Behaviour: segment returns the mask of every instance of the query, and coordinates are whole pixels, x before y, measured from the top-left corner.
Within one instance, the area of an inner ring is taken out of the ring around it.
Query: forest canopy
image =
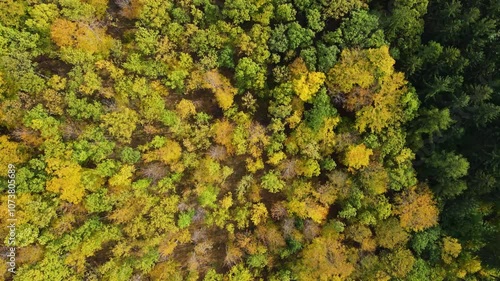
[[[500,61],[499,37],[500,1],[491,0],[392,0],[180,0],[6,0],[0,2],[0,236],[4,242],[0,279],[21,281],[100,280],[306,281],[311,280],[495,280],[500,278],[500,80],[496,66]],[[15,263],[7,256],[15,252]]]

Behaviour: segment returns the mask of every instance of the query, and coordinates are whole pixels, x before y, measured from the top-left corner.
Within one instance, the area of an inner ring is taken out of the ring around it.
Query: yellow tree
[[[50,31],[51,38],[58,47],[73,47],[81,49],[89,53],[107,53],[112,46],[113,40],[111,36],[107,35],[105,30],[99,27],[90,25],[82,22],[77,23],[59,18],[52,23]]]
[[[449,238],[448,236],[443,238],[443,243],[441,256],[443,261],[447,264],[450,264],[456,258],[457,258],[460,253],[462,249],[461,245],[458,241],[458,239],[450,237]]]
[[[298,280],[307,281],[312,281],[345,280],[354,270],[354,266],[348,259],[348,255],[347,250],[338,238],[331,235],[326,236],[321,236],[313,240],[312,244],[308,245],[304,250],[298,266],[294,268],[298,277]]]
[[[55,42],[57,46],[62,47],[67,47],[75,45],[75,38],[74,38],[77,28],[77,23],[63,19],[59,18],[61,19],[56,19],[53,23],[51,27],[51,39]]]
[[[85,193],[85,188],[82,182],[82,168],[76,163],[65,161],[58,159],[52,158],[47,160],[47,168],[53,176],[47,183],[46,188],[49,191],[59,193],[61,199],[77,204],[81,201]]]
[[[133,165],[123,165],[118,172],[109,179],[109,183],[111,187],[116,189],[117,190],[121,190],[126,189],[131,186],[132,182],[132,177],[135,171],[135,169]]]
[[[327,84],[331,92],[345,97],[344,108],[350,111],[356,111],[356,125],[359,131],[363,132],[369,129],[373,131],[378,132],[385,128],[401,121],[403,112],[403,106],[400,98],[406,93],[404,75],[394,71],[394,59],[390,56],[388,46],[383,46],[377,49],[357,50],[349,50],[347,49],[342,52],[340,61],[329,71],[328,76]]]
[[[107,131],[119,141],[123,143],[130,143],[132,134],[135,131],[138,120],[138,116],[136,112],[128,108],[124,108],[123,110],[119,111],[112,112],[102,116],[102,122],[101,127],[107,129]]]
[[[182,172],[185,168],[183,164],[179,161],[182,155],[182,148],[180,144],[176,141],[172,140],[166,140],[162,147],[148,152],[143,155],[143,160],[147,163],[154,161],[159,161],[165,164],[170,166],[171,170],[178,172]]]
[[[252,206],[252,211],[251,220],[255,225],[259,225],[260,223],[265,222],[268,216],[268,211],[264,204],[262,203],[257,203]]]
[[[438,209],[432,195],[432,193],[428,187],[424,186],[414,186],[406,190],[395,199],[397,204],[395,212],[400,216],[400,223],[402,227],[408,230],[421,231],[437,224],[438,216]]]
[[[321,72],[309,72],[302,58],[298,58],[290,65],[290,69],[293,77],[292,83],[294,91],[299,97],[303,101],[308,101],[318,92],[320,88],[323,84],[326,78],[325,74]]]
[[[375,132],[379,132],[387,126],[400,122],[403,114],[403,107],[400,100],[402,96],[406,91],[405,87],[406,83],[403,73],[394,73],[391,75],[386,77],[381,83],[380,88],[376,95],[373,96],[373,103],[365,107],[356,113],[357,119],[356,124],[360,132],[364,132],[368,128]]]
[[[196,114],[196,110],[195,106],[192,101],[184,99],[182,99],[176,106],[176,110],[179,115],[182,119],[185,119],[195,114]]]
[[[20,147],[18,143],[9,141],[8,136],[2,135],[4,136],[0,136],[0,171],[2,176],[7,176],[8,164],[14,164],[21,163],[24,158],[20,151]]]
[[[360,144],[358,145],[353,145],[349,147],[346,153],[345,158],[345,163],[351,170],[354,169],[360,169],[360,168],[368,166],[370,158],[370,157],[373,153],[371,149],[367,148],[364,144]]]
[[[235,149],[233,145],[231,139],[232,134],[233,136],[234,126],[230,121],[226,120],[221,120],[223,121],[218,121],[213,125],[212,129],[214,133],[214,139],[216,143],[224,146],[225,147],[228,154],[231,155],[233,154]]]
[[[221,74],[215,70],[213,70],[206,73],[204,78],[204,82],[203,84],[204,88],[211,89],[214,93],[217,101],[219,105],[223,110],[226,110],[233,105],[234,96],[237,91],[231,84],[229,80]]]

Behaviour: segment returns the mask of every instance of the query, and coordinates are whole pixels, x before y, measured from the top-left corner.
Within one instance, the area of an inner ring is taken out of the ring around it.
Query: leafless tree
[[[287,160],[286,160],[282,163],[280,168],[281,168],[282,177],[286,179],[289,179],[294,177],[297,173],[298,163],[297,160],[293,159],[289,159]]]
[[[124,9],[130,6],[130,0],[115,0],[115,4],[122,9]]]
[[[294,224],[294,219],[292,218],[287,218],[283,220],[282,227],[283,233],[285,236],[289,236],[291,234],[295,227]]]
[[[139,274],[135,274],[128,280],[131,281],[139,281],[146,280],[144,279],[142,274],[138,273]]]
[[[141,173],[146,177],[153,179],[155,181],[157,181],[165,176],[167,172],[167,170],[166,166],[159,162],[154,162],[146,165],[141,169]]]
[[[275,203],[274,203],[271,209],[271,214],[272,218],[276,220],[280,220],[288,216],[287,210],[283,203],[281,202],[277,202]]]
[[[224,259],[224,265],[228,267],[230,267],[236,264],[242,259],[243,253],[240,248],[237,247],[233,245],[228,245],[226,251],[226,255]]]
[[[82,133],[80,129],[76,123],[74,122],[68,122],[63,125],[62,130],[63,138],[68,139],[66,140],[71,140],[75,139]]]
[[[199,261],[196,253],[192,253],[188,259],[187,262],[187,266],[190,271],[197,271],[197,270],[199,266]]]
[[[207,239],[207,234],[205,229],[199,228],[194,230],[193,231],[191,236],[191,240],[195,243],[199,243]]]
[[[225,159],[227,156],[227,152],[225,148],[225,147],[218,145],[214,146],[213,146],[208,150],[208,154],[212,159],[220,161]]]
[[[195,213],[192,219],[192,220],[194,223],[201,222],[204,220],[206,212],[203,208],[199,207],[195,210]]]
[[[304,236],[307,240],[311,240],[318,236],[320,233],[320,229],[316,223],[309,219],[305,221],[304,228]]]
[[[194,250],[196,254],[202,256],[207,254],[209,250],[213,249],[213,245],[212,241],[208,240],[206,240],[200,243],[195,246]]]
[[[183,202],[179,203],[177,207],[180,212],[182,212],[188,210],[190,206],[186,202]]]

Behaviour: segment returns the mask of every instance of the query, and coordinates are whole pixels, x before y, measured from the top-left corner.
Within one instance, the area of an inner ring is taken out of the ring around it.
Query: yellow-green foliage
[[[0,190],[0,233],[9,259],[15,246],[16,274],[5,261],[0,264],[0,280],[166,280],[170,281],[333,280],[493,280],[498,274],[496,237],[498,168],[498,82],[496,78],[498,35],[496,1],[388,1],[392,4],[368,5],[366,0],[227,0],[223,1],[189,0],[0,0]]]
[[[361,145],[350,146],[347,151],[345,156],[345,160],[344,160],[347,166],[354,169],[359,169],[365,167],[369,164],[370,158],[370,157],[373,153],[373,151],[365,146],[364,144],[359,144]]]

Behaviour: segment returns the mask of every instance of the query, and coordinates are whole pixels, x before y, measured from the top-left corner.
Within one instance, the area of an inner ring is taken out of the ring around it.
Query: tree
[[[401,53],[402,57],[411,57],[415,51],[419,46],[421,42],[420,36],[424,30],[424,24],[423,17],[427,11],[428,1],[411,1],[407,2],[403,1],[395,1],[393,8],[392,7],[390,16],[385,17],[383,21],[385,33],[387,38],[390,42],[396,42],[395,47],[397,51],[396,53]],[[396,38],[401,38],[402,35],[404,39],[396,40]],[[415,70],[410,68],[409,72]]]
[[[296,16],[296,11],[294,8],[292,3],[281,3],[283,4],[279,4],[276,8],[275,16],[278,21],[283,22],[289,22],[294,20]]]
[[[412,269],[415,263],[415,259],[410,250],[406,249],[401,249],[401,248],[387,254],[383,258],[383,262],[387,270],[390,275],[396,278],[405,278]]]
[[[48,169],[52,170],[53,178],[47,182],[47,190],[52,192],[59,193],[61,198],[75,204],[79,203],[83,199],[85,192],[85,188],[82,183],[82,168],[78,164],[67,162],[62,162],[57,159],[51,159],[47,161]]]
[[[354,266],[347,260],[347,249],[341,242],[334,237],[329,237],[328,236],[315,238],[312,243],[305,248],[302,252],[302,257],[299,261],[298,265],[293,269],[300,280],[323,280],[346,279],[354,270]]]
[[[291,72],[294,78],[292,81],[293,88],[295,92],[300,98],[303,101],[307,101],[311,99],[319,90],[325,80],[325,74],[321,72],[309,72],[303,60],[300,58],[295,60],[293,64],[290,66]]]
[[[0,173],[4,176],[6,176],[9,169],[9,164],[15,165],[24,161],[26,156],[22,152],[22,146],[15,142],[9,141],[8,137],[3,134],[0,138],[0,166],[1,164]]]
[[[270,171],[265,174],[261,179],[261,186],[272,193],[276,193],[280,191],[285,187],[285,183],[281,180],[280,180],[278,176],[274,171]]]
[[[266,207],[263,203],[256,203],[258,204],[253,204],[252,209],[251,221],[255,224],[253,225],[258,225],[266,221],[268,216],[268,211]]]
[[[283,53],[287,51],[288,47],[288,39],[286,35],[287,26],[283,24],[278,24],[271,32],[270,38],[268,43],[269,45],[270,50],[274,52]],[[288,4],[283,4],[286,5]]]
[[[449,128],[453,123],[450,113],[449,109],[447,108],[441,110],[437,108],[433,107],[434,108],[425,108],[420,110],[418,119],[413,122],[414,130],[410,131],[415,134],[408,139],[413,143],[414,143],[413,147],[420,148],[424,146],[423,139],[425,133],[431,143],[434,142],[434,136],[442,137],[442,131],[443,131]]]
[[[226,120],[221,120],[223,121],[218,121],[213,125],[212,129],[214,132],[214,136],[215,142],[225,147],[227,153],[230,155],[234,153],[235,148],[231,141],[231,138],[227,137],[232,135],[234,130],[234,126],[230,121]]]
[[[342,49],[351,48],[380,48],[385,42],[383,30],[379,28],[379,20],[378,16],[371,14],[365,10],[358,10],[351,13],[349,18],[341,22],[340,28],[327,35],[327,39],[328,41],[337,45]]]
[[[343,50],[341,57],[340,63],[336,64],[328,73],[327,84],[331,91],[345,97],[345,102],[343,105],[347,110],[356,111],[356,124],[360,133],[370,129],[375,132],[381,132],[382,129],[399,123],[404,121],[404,108],[402,105],[402,98],[406,92],[404,74],[395,72],[393,66],[395,62],[393,58],[389,55],[389,50],[387,46],[383,46],[377,49],[359,50]]]
[[[325,25],[321,15],[320,11],[316,9],[310,9],[306,11],[306,16],[309,28],[315,31],[316,32],[322,31]]]
[[[345,156],[345,160],[346,165],[352,169],[356,169],[357,170],[363,167],[368,166],[370,159],[370,157],[373,153],[371,149],[367,148],[364,144],[353,146],[355,145],[351,145],[348,149]]]
[[[362,250],[372,252],[374,251],[376,246],[374,240],[372,236],[372,232],[369,227],[359,224],[355,224],[348,226],[345,231],[346,237],[360,244]]]
[[[288,40],[288,48],[292,50],[299,48],[299,47],[304,48],[311,45],[314,37],[314,33],[311,29],[303,28],[300,24],[296,22],[291,22],[293,23],[288,24],[288,28],[286,33]]]
[[[437,191],[437,193],[445,197],[454,197],[462,193],[467,187],[466,183],[460,179],[468,174],[469,167],[469,163],[466,158],[453,152],[448,152],[442,151],[440,152],[436,152],[429,157],[425,161],[427,168],[426,175],[437,183],[437,184],[432,187]]]
[[[176,105],[176,109],[179,115],[182,119],[185,119],[195,114],[196,114],[196,110],[195,106],[192,101],[184,99],[183,99]]]
[[[341,1],[336,1],[328,2],[323,9],[322,13],[324,14],[325,18],[329,19],[327,18],[339,19],[343,16],[351,11],[358,10],[364,7],[366,7],[367,4],[362,0],[348,1],[343,0]]]
[[[312,101],[313,107],[309,110],[305,112],[305,119],[307,123],[314,131],[318,131],[324,125],[327,118],[333,117],[337,114],[337,110],[331,105],[330,99],[326,92],[326,88],[322,87],[313,99]]]
[[[101,28],[91,26],[82,22],[77,23],[59,18],[54,21],[51,27],[51,39],[60,47],[75,47],[90,53],[91,54],[98,53],[103,54],[107,54],[113,43],[113,39],[105,33],[105,30]]]
[[[216,71],[210,71],[205,74],[204,83],[204,87],[211,89],[214,93],[217,101],[220,107],[225,110],[229,109],[233,103],[234,96],[236,93],[236,89],[233,87],[228,79]]]
[[[126,147],[122,150],[121,155],[121,160],[126,163],[133,164],[134,164],[140,160],[141,156],[140,152],[129,147]]]
[[[370,193],[375,194],[380,194],[385,193],[389,185],[389,175],[387,171],[382,166],[376,165],[370,165],[361,171],[360,176],[360,180],[363,187],[367,189]]]
[[[400,223],[403,228],[414,231],[421,231],[437,224],[438,216],[438,209],[434,200],[431,191],[425,186],[421,185],[419,186],[415,186],[407,189],[395,199],[397,203],[395,213],[399,215],[400,219]]]
[[[456,238],[448,237],[444,237],[443,239],[443,243],[441,257],[443,261],[447,264],[448,264],[452,263],[453,259],[457,258],[463,248]]]
[[[214,203],[217,201],[217,196],[219,193],[219,189],[213,186],[208,186],[200,192],[200,196],[198,197],[198,201],[202,207],[209,207],[214,209],[218,206]]]
[[[166,164],[172,165],[176,163],[181,157],[182,153],[182,149],[178,142],[170,140],[167,140],[164,145],[164,146],[157,150],[158,160]]]
[[[265,78],[265,70],[261,66],[256,63],[250,58],[245,57],[239,60],[235,70],[235,74],[236,86],[241,90],[260,90],[264,88],[266,83]]]
[[[113,136],[119,141],[125,143],[130,143],[131,141],[132,134],[136,128],[136,125],[138,121],[138,117],[136,112],[128,108],[123,108],[122,110],[113,112],[107,114],[102,116],[103,123],[102,123],[101,127],[105,129]]]
[[[400,245],[404,245],[408,241],[409,237],[408,233],[400,226],[400,223],[396,217],[391,217],[388,219],[378,223],[375,227],[376,239],[378,245],[385,248],[389,249],[393,249]]]
[[[244,264],[240,263],[232,267],[228,274],[229,281],[248,281],[253,280],[254,277],[250,271],[250,270],[245,267]]]
[[[163,262],[158,263],[155,265],[150,273],[151,276],[160,280],[179,281],[183,280],[183,277],[181,271],[179,270],[181,265],[179,263],[172,260],[168,260]]]
[[[230,18],[234,23],[239,24],[246,21],[250,21],[251,17],[253,17],[255,13],[257,13],[258,9],[262,2],[254,1],[232,0],[224,2],[224,7],[222,13],[226,16]]]

